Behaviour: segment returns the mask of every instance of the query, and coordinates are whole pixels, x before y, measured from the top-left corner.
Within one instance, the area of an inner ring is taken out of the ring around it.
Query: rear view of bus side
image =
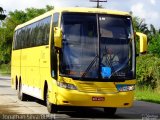
[[[106,114],[113,115],[116,111],[117,108],[131,107],[133,103],[134,95],[136,72],[135,31],[133,31],[132,20],[131,16],[127,12],[113,11],[96,8],[81,8],[72,8],[56,9],[46,13],[16,27],[14,36],[13,44],[11,68],[12,87],[18,90],[18,96],[21,101],[25,100],[30,96],[32,96],[45,101],[49,112],[57,112],[60,105],[61,106],[69,106],[92,107],[103,107]],[[146,52],[147,44],[147,36],[141,33],[137,33],[140,39],[140,52],[142,53]]]

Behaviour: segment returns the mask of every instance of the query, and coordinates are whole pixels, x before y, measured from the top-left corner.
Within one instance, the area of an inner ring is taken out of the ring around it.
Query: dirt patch
[[[15,106],[12,106],[0,105],[0,114],[18,114],[17,110],[13,109]]]

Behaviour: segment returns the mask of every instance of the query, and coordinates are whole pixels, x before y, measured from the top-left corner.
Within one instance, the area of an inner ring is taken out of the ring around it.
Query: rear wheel
[[[18,88],[18,99],[22,101],[26,101],[27,99],[27,95],[22,92],[22,84],[20,80]]]
[[[16,75],[15,85],[15,89],[18,90],[18,79]]]
[[[114,116],[116,112],[117,108],[106,107],[105,106],[104,111],[107,116]]]
[[[45,98],[47,109],[49,113],[57,113],[58,112],[58,108],[57,105],[53,104],[49,102],[49,91],[47,87]]]

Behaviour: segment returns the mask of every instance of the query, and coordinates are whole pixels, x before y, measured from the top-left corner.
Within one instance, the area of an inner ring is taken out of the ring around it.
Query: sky
[[[99,3],[103,6],[103,7],[107,9],[124,11],[128,12],[132,11],[134,16],[137,16],[145,20],[145,21],[149,26],[149,24],[153,24],[156,28],[160,28],[160,9],[159,4],[160,6],[160,0],[107,0],[108,2]],[[6,13],[10,12],[8,11],[20,10],[24,10],[27,8],[32,7],[39,8],[43,8],[47,5],[52,5],[55,7],[72,7],[76,6],[85,7],[92,7],[96,6],[96,3],[94,2],[90,2],[90,0],[0,0],[0,7],[4,7],[2,8],[6,10]]]

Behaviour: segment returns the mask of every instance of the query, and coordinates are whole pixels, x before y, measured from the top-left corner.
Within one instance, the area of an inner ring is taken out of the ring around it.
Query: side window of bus
[[[48,17],[43,19],[39,21],[33,23],[17,30],[15,33],[13,49],[17,49],[26,48],[34,47],[38,46],[47,45],[49,44],[49,36],[50,30],[51,16]]]
[[[49,44],[49,39],[50,25],[51,17],[47,17],[49,18],[46,18],[38,22],[36,26],[38,28],[37,33],[37,39],[36,44],[37,46],[41,45],[45,45]]]
[[[16,30],[14,34],[13,45],[13,50],[16,50],[17,42],[17,38],[16,40],[17,36],[17,32]]]
[[[53,16],[53,27],[58,27],[59,15],[59,13],[54,13]]]
[[[18,30],[15,32],[13,44],[13,49],[16,50],[21,48],[20,37],[21,37],[20,32],[20,30]]]

